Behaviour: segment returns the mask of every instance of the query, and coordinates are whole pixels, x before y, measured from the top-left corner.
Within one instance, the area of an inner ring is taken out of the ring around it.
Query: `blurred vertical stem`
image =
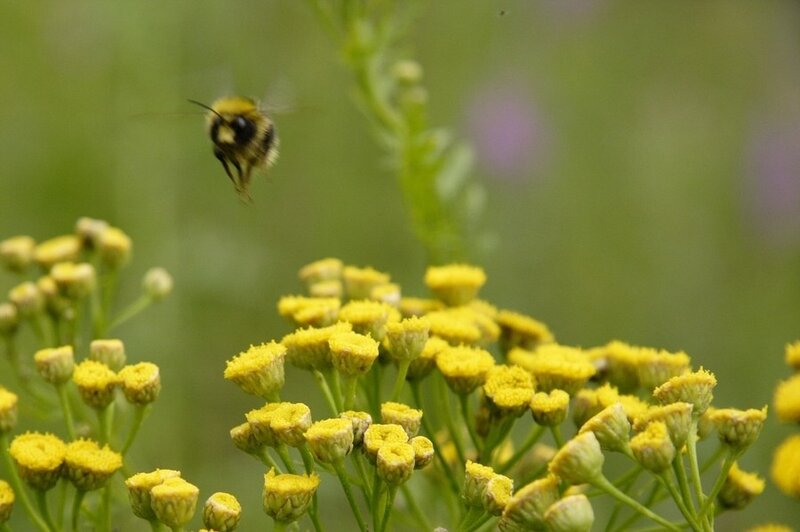
[[[429,128],[427,121],[427,92],[421,85],[422,68],[414,61],[397,61],[395,46],[407,27],[418,3],[401,0],[382,2],[365,2],[361,0],[307,0],[327,32],[341,48],[344,59],[353,74],[359,102],[395,171],[416,235],[425,247],[430,261],[436,263],[463,259],[466,253],[465,224],[477,217],[483,190],[468,178],[472,164],[472,153],[465,145],[453,143],[447,130]]]

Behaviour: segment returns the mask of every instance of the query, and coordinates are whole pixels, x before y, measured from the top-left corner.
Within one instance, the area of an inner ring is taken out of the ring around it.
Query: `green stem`
[[[313,370],[312,372],[319,388],[322,392],[325,399],[333,415],[335,416],[339,413],[333,396],[325,375],[320,370]]]
[[[363,463],[363,456],[361,452],[355,452],[350,454],[352,460],[354,464],[359,477],[361,491],[365,500],[365,504],[369,507],[372,486],[371,485]]]
[[[708,512],[713,506],[713,502],[724,484],[730,470],[736,462],[736,461],[741,454],[742,453],[731,449],[726,457],[724,462],[712,488],[703,504],[698,511],[698,518],[702,519],[707,516]]]
[[[694,516],[695,510],[694,501],[691,494],[682,456],[681,452],[677,452],[673,461],[672,466],[679,484],[681,496]]]
[[[47,492],[42,490],[35,490],[35,494],[38,508],[48,528],[53,531],[58,530],[50,515],[47,500]]]
[[[306,444],[304,444],[297,448],[301,455],[306,473],[309,474],[313,473],[315,469],[314,464],[315,462],[313,457]]]
[[[344,399],[343,410],[348,411],[353,409],[355,402],[358,380],[357,376],[345,376],[344,381]]]
[[[507,416],[491,428],[488,435],[484,440],[482,452],[480,455],[480,462],[487,465],[492,463],[492,455],[496,448],[505,440],[512,428],[515,420],[515,416]]]
[[[100,306],[101,325],[100,330],[96,332],[101,338],[105,336],[108,317],[110,314],[117,287],[118,270],[115,268],[111,268],[104,277],[102,284],[102,300]]]
[[[64,416],[67,432],[71,440],[76,440],[76,434],[74,420],[69,400],[67,396],[67,389],[65,383],[55,385],[60,405]]]
[[[392,401],[398,401],[401,392],[403,387],[409,366],[410,366],[411,360],[402,360],[398,362],[398,370],[392,394]]]
[[[287,528],[287,524],[283,522],[275,520],[274,519],[274,523],[273,532],[285,532]]]
[[[281,469],[276,462],[269,453],[268,447],[264,444],[255,455],[267,466],[274,469],[279,473],[281,473]]]
[[[105,532],[110,532],[111,530],[110,510],[111,496],[111,487],[110,482],[103,488],[101,507],[98,520],[101,526],[101,530]]]
[[[152,520],[149,520],[148,523],[150,524],[151,530],[153,532],[159,532],[163,530],[161,523],[156,519]]]
[[[553,437],[554,441],[559,449],[563,447],[565,442],[559,425],[555,425],[550,427],[551,433]]]
[[[142,423],[150,409],[150,404],[146,405],[140,405],[136,404],[134,411],[134,416],[130,430],[121,451],[121,454],[125,455],[133,443],[140,428]]]
[[[112,419],[111,418],[113,414],[113,402],[101,410],[96,410],[99,426],[99,442],[101,445],[110,443]]]
[[[86,492],[77,488],[73,501],[71,519],[71,530],[74,532],[78,532],[78,523],[81,510],[82,501]]]
[[[426,516],[419,506],[413,493],[409,488],[407,483],[400,486],[407,505],[412,515],[419,525],[421,530],[433,530],[433,528]]]
[[[145,294],[143,294],[122,310],[107,328],[107,332],[111,331],[129,320],[147,308],[153,301],[150,297]]]
[[[699,532],[703,529],[698,524],[692,511],[687,505],[687,501],[684,501],[682,494],[678,490],[669,477],[668,470],[667,470],[656,476],[670,494],[681,512],[689,525],[695,532]]]
[[[373,485],[374,487],[372,494],[373,496],[370,508],[373,520],[373,528],[376,532],[380,532],[380,521],[383,515],[383,510],[385,507],[385,487],[382,481],[378,475],[376,468],[375,472]]]
[[[466,426],[474,447],[479,455],[482,453],[483,447],[480,437],[475,430],[473,417],[470,411],[469,404],[469,396],[462,394],[457,394],[460,406],[461,415]]]
[[[333,463],[334,468],[345,493],[346,497],[357,522],[361,532],[367,532],[368,529],[359,510],[350,485],[342,459]]]
[[[651,490],[643,505],[648,508],[654,505],[657,501],[661,499],[661,491],[662,485],[657,482],[651,481]],[[629,530],[631,526],[641,518],[641,514],[637,513],[634,513],[619,526],[615,529],[619,532],[621,532]]]
[[[461,434],[455,425],[450,406],[450,398],[447,392],[447,388],[443,379],[439,379],[437,383],[440,399],[440,405],[443,409],[445,423],[448,429],[452,441],[455,447],[459,461],[462,465],[466,463],[464,448],[461,438]]]
[[[608,479],[601,474],[590,481],[591,484],[607,493],[624,504],[627,505],[639,513],[670,530],[676,531],[680,531],[680,528],[674,525],[627,495],[614,486]]]
[[[285,444],[280,444],[275,447],[276,452],[279,456],[284,464],[288,472],[292,474],[296,474],[296,470],[293,462]]]
[[[370,372],[371,376],[372,390],[372,404],[370,404],[371,412],[374,418],[378,418],[380,413],[381,398],[382,368],[379,362],[375,364],[373,364]]]
[[[391,516],[395,498],[397,490],[397,486],[389,485],[387,490],[385,507],[382,518],[380,526],[380,532],[384,532],[385,531]]]
[[[486,513],[483,515],[468,528],[466,532],[473,532],[477,530],[485,524],[493,515]]]
[[[434,456],[437,464],[444,473],[450,487],[450,491],[451,495],[456,495],[461,491],[450,467],[447,463],[436,440],[436,434],[430,424],[430,420],[427,415],[423,415],[422,420],[423,428],[434,445]],[[411,382],[411,389],[416,408],[425,411],[420,389],[420,384],[418,380]]]
[[[633,486],[643,470],[638,464],[614,482],[614,485],[620,488],[624,492],[628,492]],[[620,515],[623,506],[620,501],[616,501],[615,505],[605,527],[605,531],[611,531]]]
[[[484,515],[485,511],[481,508],[470,506],[467,511],[463,516],[456,529],[457,531],[465,532],[471,529],[474,523],[478,522]]]

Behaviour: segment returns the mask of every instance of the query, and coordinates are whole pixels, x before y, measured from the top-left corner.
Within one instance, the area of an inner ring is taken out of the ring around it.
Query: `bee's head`
[[[193,100],[188,101],[209,110],[208,119],[209,135],[214,143],[220,145],[243,145],[250,141],[256,132],[256,125],[251,116],[258,114],[258,109],[255,103],[249,99],[236,97],[217,100],[211,107]]]

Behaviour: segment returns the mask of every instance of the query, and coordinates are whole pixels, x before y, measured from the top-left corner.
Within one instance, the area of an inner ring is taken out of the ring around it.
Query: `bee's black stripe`
[[[273,124],[270,124],[267,128],[265,135],[262,141],[262,149],[265,154],[269,153],[270,149],[273,144],[275,136],[275,128]]]

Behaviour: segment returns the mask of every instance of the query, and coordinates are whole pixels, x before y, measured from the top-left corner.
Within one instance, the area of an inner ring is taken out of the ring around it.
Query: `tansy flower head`
[[[590,532],[594,521],[594,513],[589,499],[585,495],[579,494],[577,495],[569,495],[552,504],[544,513],[544,521],[549,531],[556,532]]]
[[[339,314],[341,303],[338,298],[324,297],[284,296],[278,301],[278,310],[280,315],[291,320],[298,326],[306,326],[323,327],[335,323]]]
[[[10,432],[17,425],[18,413],[18,396],[12,392],[1,386],[0,387],[0,435]]]
[[[152,363],[146,362],[141,362],[136,364],[123,367],[118,375],[121,381],[123,392],[127,401],[133,404],[140,405],[150,404],[156,400],[160,392],[161,388],[160,374],[158,366]]]
[[[585,353],[576,348],[554,344],[541,345],[534,353],[532,357],[524,359],[522,363],[508,359],[514,363],[520,365],[532,373],[538,390],[548,392],[555,389],[563,390],[571,396],[576,394],[596,372],[594,365],[589,360]]]
[[[343,274],[346,292],[349,299],[354,300],[368,298],[373,287],[385,284],[390,282],[390,275],[386,273],[380,272],[370,267],[362,268],[351,266],[345,266],[343,270]]]
[[[96,246],[103,264],[110,269],[117,269],[127,264],[131,256],[132,242],[129,236],[120,229],[115,227],[108,227],[100,232],[96,241]]]
[[[74,320],[74,309],[72,303],[68,300],[60,295],[56,284],[51,276],[46,275],[39,278],[36,282],[37,287],[45,297],[46,307],[49,314],[60,319],[70,320]]]
[[[497,516],[501,515],[511,498],[513,491],[513,480],[507,476],[496,474],[489,479],[483,494],[482,505],[486,512],[493,516]]]
[[[306,405],[302,403],[282,403],[282,406],[275,413],[270,420],[270,428],[275,437],[279,442],[292,447],[301,447],[305,442],[304,432],[312,425],[312,418],[310,408]]]
[[[439,300],[413,297],[401,297],[401,298],[398,304],[398,308],[402,316],[407,318],[414,316],[420,317],[429,313],[430,312],[443,309],[444,307],[443,303]]]
[[[145,274],[142,281],[142,287],[145,295],[153,301],[160,301],[166,298],[172,291],[174,284],[173,278],[166,269],[159,267],[155,267],[148,270]]]
[[[703,440],[708,437],[713,433],[716,434],[716,425],[712,416],[717,409],[710,405],[700,418],[699,416],[697,423],[697,434],[699,440]]]
[[[636,418],[634,425],[634,430],[639,431],[644,430],[647,425],[653,421],[664,421],[673,444],[676,450],[680,451],[686,443],[691,426],[692,420],[692,404],[681,402],[676,402],[664,406],[652,407]]]
[[[86,439],[80,439],[67,444],[64,460],[66,475],[77,489],[83,491],[92,491],[104,487],[111,476],[122,467],[122,456],[118,453],[113,451],[107,446],[101,447],[94,441]]]
[[[24,235],[9,238],[0,242],[0,260],[5,268],[11,271],[20,273],[25,271],[32,262],[34,257],[35,241],[31,236]]]
[[[640,385],[638,373],[640,350],[626,343],[617,340],[609,342],[604,347],[597,349],[605,364],[604,375],[606,380],[624,392],[630,392],[636,390]]]
[[[151,489],[160,484],[169,478],[180,477],[180,472],[175,470],[161,469],[157,469],[149,473],[139,473],[132,476],[125,480],[125,485],[127,489],[130,503],[133,513],[138,517],[150,521],[156,519],[156,516],[151,505]]]
[[[638,380],[643,388],[650,390],[662,384],[671,378],[686,373],[690,368],[690,357],[683,352],[673,353],[662,350],[658,350],[650,348],[640,348],[636,361]]]
[[[481,331],[477,325],[464,317],[463,313],[455,312],[451,309],[429,312],[425,317],[430,326],[430,334],[442,338],[452,345],[468,344],[474,344],[479,342],[482,337]]]
[[[269,343],[251,347],[227,362],[223,377],[235,383],[246,393],[269,399],[277,395],[284,385],[284,358],[287,351],[287,347],[273,341]]]
[[[43,311],[45,304],[45,297],[37,285],[29,280],[16,286],[9,291],[8,297],[10,302],[13,303],[17,310],[19,315],[25,318],[29,318],[38,315]]]
[[[236,497],[228,493],[220,492],[216,492],[209,497],[206,501],[203,508],[203,522],[205,527],[220,532],[232,532],[237,528],[241,515],[242,510],[241,506]]]
[[[549,472],[555,475],[568,484],[573,485],[577,484],[590,483],[601,475],[604,461],[604,456],[598,441],[593,432],[586,432],[577,435],[567,442],[555,455],[549,465]]]
[[[60,476],[66,450],[66,446],[62,440],[51,434],[43,434],[35,432],[29,432],[15,437],[12,441],[9,449],[9,453],[16,465],[21,477],[31,488],[41,491],[47,491],[55,485]]]
[[[341,279],[343,264],[341,260],[334,258],[325,258],[307,264],[300,269],[298,275],[301,281],[309,287],[314,284],[321,282]]]
[[[662,405],[677,402],[686,402],[693,404],[693,415],[697,417],[701,416],[709,406],[713,398],[713,389],[717,383],[715,376],[710,372],[701,368],[700,370],[673,377],[653,391],[653,395]]]
[[[91,250],[96,244],[99,238],[99,235],[109,227],[108,222],[100,219],[95,219],[88,217],[81,217],[76,221],[75,228],[75,232],[81,240],[83,246]]]
[[[800,422],[800,374],[797,374],[782,382],[776,387],[773,402],[779,419],[783,422]]]
[[[789,437],[782,443],[777,448],[774,453],[771,469],[771,476],[773,481],[782,493],[788,496],[800,499],[800,433]]]
[[[790,344],[787,344],[785,348],[785,361],[788,366],[792,368],[796,371],[800,371],[800,339]]]
[[[370,414],[366,412],[356,411],[346,411],[339,414],[340,418],[350,421],[352,425],[353,437],[353,442],[355,447],[359,447],[363,442],[363,437],[366,430],[372,423],[372,418]]]
[[[281,410],[285,408],[290,407],[293,403],[283,402],[268,403],[258,409],[252,410],[246,413],[246,418],[252,429],[254,439],[264,445],[272,447],[277,446],[280,442],[276,433],[272,426],[273,421],[281,415]]]
[[[541,344],[553,342],[555,338],[546,325],[526,315],[508,310],[501,310],[497,313],[496,320],[501,329],[500,344],[504,352],[508,352],[515,347],[531,350],[536,348]]]
[[[308,475],[276,474],[272,468],[265,476],[262,498],[265,512],[276,521],[282,523],[290,523],[300,518],[308,509],[319,485],[320,479],[316,474]]]
[[[349,322],[352,326],[355,332],[365,335],[369,335],[376,340],[380,341],[385,337],[387,324],[390,320],[395,321],[399,321],[399,313],[390,306],[385,303],[367,300],[355,300],[349,302],[342,307],[339,316],[340,320]]]
[[[49,274],[57,285],[60,294],[70,300],[79,300],[85,298],[94,290],[96,283],[96,273],[94,268],[91,264],[87,263],[59,262],[52,267]]]
[[[391,486],[398,486],[406,482],[410,477],[415,467],[415,452],[413,447],[409,443],[396,442],[383,444],[378,450],[376,461],[376,471],[378,476],[385,482]]]
[[[89,355],[90,359],[103,363],[114,371],[119,371],[125,365],[126,357],[124,345],[122,341],[118,339],[97,339],[90,342]]]
[[[311,451],[317,460],[323,463],[334,463],[340,461],[352,451],[354,439],[353,424],[349,419],[339,418],[320,420],[314,424],[305,432],[305,439]]]
[[[616,388],[608,383],[605,384],[595,389],[587,388],[582,389],[576,394],[572,410],[573,421],[577,427],[581,427],[587,420],[598,413],[606,407],[618,402],[620,396]]]
[[[356,377],[367,373],[378,356],[379,352],[379,343],[371,337],[354,332],[341,332],[331,336],[328,341],[333,366],[341,374],[352,377]]]
[[[190,522],[195,512],[199,494],[199,488],[179,477],[170,477],[152,488],[150,492],[152,509],[159,521],[174,529],[182,527]]]
[[[384,424],[396,424],[402,426],[409,438],[416,436],[420,427],[423,414],[422,410],[415,409],[403,404],[395,402],[385,402],[381,404],[381,419]]]
[[[498,529],[502,532],[526,532],[532,530],[540,530],[544,528],[544,515],[546,510],[557,501],[559,496],[558,479],[553,475],[549,475],[526,485],[514,493],[506,505],[498,524]]]
[[[407,443],[409,438],[402,426],[394,424],[371,424],[364,433],[363,442],[363,448],[364,452],[371,463],[376,463],[378,450],[384,445],[388,443]]]
[[[15,499],[15,495],[10,485],[4,480],[0,479],[0,525],[6,523],[10,518]]]
[[[617,402],[607,407],[585,422],[578,432],[583,433],[589,431],[593,432],[602,448],[609,451],[621,452],[630,455],[629,437],[631,426],[621,403]]]
[[[332,368],[331,356],[328,341],[333,334],[352,331],[352,326],[346,322],[338,322],[330,326],[319,328],[310,327],[305,329],[299,329],[283,338],[280,342],[287,348],[286,359],[290,364],[301,369],[323,371]]]
[[[483,384],[489,371],[495,364],[494,358],[489,352],[479,348],[461,346],[459,347],[450,347],[440,352],[436,360],[437,366],[448,385],[454,392],[460,395],[467,395]]]
[[[760,525],[754,527],[748,528],[745,532],[794,532],[794,529],[788,526],[780,524],[774,523],[770,523],[766,524]]]
[[[91,407],[100,410],[106,408],[114,399],[114,391],[116,387],[120,382],[120,379],[116,373],[103,363],[92,360],[84,360],[75,367],[72,378],[77,387],[82,400]]]
[[[750,473],[743,471],[734,463],[727,476],[717,498],[723,508],[737,510],[742,509],[751,503],[754,498],[761,494],[765,488],[765,484],[764,480],[754,473]]]
[[[483,392],[494,409],[503,415],[509,415],[518,416],[523,414],[527,409],[533,396],[533,380],[529,372],[517,366],[498,365],[491,368],[487,375],[483,388]]]
[[[397,361],[413,360],[419,357],[428,339],[430,326],[426,319],[413,317],[405,319],[399,322],[388,323],[386,327],[386,334],[385,341],[388,347],[388,353],[391,359]]]
[[[401,289],[399,285],[395,283],[386,283],[384,284],[376,285],[371,288],[368,299],[382,302],[396,308],[398,307],[401,299]]]
[[[414,460],[414,469],[420,469],[424,468],[433,461],[435,451],[433,443],[429,438],[422,436],[415,436],[409,440],[409,444],[413,447],[415,457]]]
[[[465,264],[452,264],[448,265],[428,267],[425,276],[425,283],[434,295],[448,305],[453,306],[463,305],[475,298],[479,290],[486,283],[486,275],[481,268]]]
[[[330,298],[341,299],[344,294],[344,288],[341,280],[337,279],[329,279],[331,280],[319,281],[308,286],[308,292],[311,297],[318,298]]]
[[[262,447],[263,443],[255,432],[249,422],[245,422],[231,429],[229,433],[232,441],[237,448],[249,454],[256,454]]]
[[[717,429],[718,437],[723,444],[742,450],[750,446],[759,436],[767,416],[767,407],[765,406],[761,409],[753,409],[743,410],[727,408],[715,410],[711,418]]]
[[[464,487],[463,496],[465,503],[468,507],[483,508],[483,498],[489,482],[496,474],[491,467],[469,460],[468,459],[465,468]]]
[[[655,473],[660,473],[667,469],[670,465],[675,456],[676,451],[671,439],[665,423],[662,421],[655,421],[648,424],[646,429],[632,438],[630,442],[630,447],[636,460],[644,468]]]
[[[569,404],[569,396],[564,390],[554,389],[548,393],[546,392],[540,392],[533,394],[530,404],[530,410],[535,421],[540,425],[553,427],[561,424],[566,417]]]
[[[70,380],[74,369],[74,360],[73,347],[69,345],[53,348],[47,348],[37,351],[34,356],[34,361],[38,372],[44,380],[54,385],[60,385]]]
[[[436,358],[440,352],[449,346],[446,341],[438,337],[429,337],[422,350],[419,357],[411,361],[406,376],[407,381],[417,381],[426,377],[436,366]]]
[[[79,237],[75,235],[65,235],[53,238],[40,243],[34,248],[34,259],[41,268],[48,271],[54,264],[61,262],[76,260],[81,250],[81,241]]]
[[[5,336],[10,335],[16,331],[19,323],[19,315],[16,306],[8,302],[0,302],[0,335]]]

